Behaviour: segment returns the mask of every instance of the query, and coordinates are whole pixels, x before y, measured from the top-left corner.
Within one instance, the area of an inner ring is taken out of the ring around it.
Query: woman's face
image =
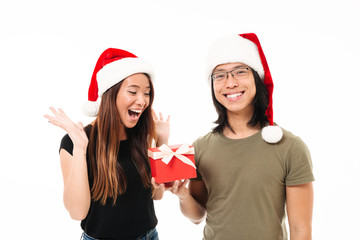
[[[137,123],[140,117],[144,110],[148,107],[150,99],[150,91],[151,91],[149,79],[146,75],[141,73],[137,73],[130,76],[123,80],[122,84],[117,95],[116,101],[116,105],[120,116],[120,119],[123,125],[128,128],[133,128]]]
[[[231,73],[226,73],[237,69],[241,69],[248,66],[241,63],[230,63],[228,64],[223,64],[219,65],[214,69],[213,74],[219,73],[223,73],[227,74],[227,79],[220,81],[213,81],[214,91],[215,96],[218,102],[226,108],[228,112],[238,114],[240,113],[251,114],[252,116],[253,108],[252,102],[256,94],[256,89],[254,77],[250,69],[241,74],[238,80],[234,78]]]

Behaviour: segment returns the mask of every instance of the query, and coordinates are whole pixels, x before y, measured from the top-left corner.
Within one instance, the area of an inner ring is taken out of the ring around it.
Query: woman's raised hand
[[[156,132],[156,137],[155,141],[157,146],[161,146],[163,144],[168,144],[168,140],[170,135],[170,117],[169,115],[165,121],[161,112],[159,114],[159,118],[156,114],[154,110],[152,110],[152,113],[155,124]]]
[[[80,122],[77,123],[79,124],[75,124],[65,113],[62,109],[55,110],[53,107],[50,107],[51,112],[55,115],[54,116],[48,115],[44,115],[44,117],[48,119],[50,123],[63,129],[68,133],[74,145],[74,150],[83,150],[85,154],[88,143],[88,138],[84,130],[84,125]]]

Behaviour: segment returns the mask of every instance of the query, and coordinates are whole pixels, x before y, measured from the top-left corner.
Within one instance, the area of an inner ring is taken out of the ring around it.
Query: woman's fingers
[[[163,121],[163,116],[161,112],[159,112],[159,117],[160,121]]]
[[[157,121],[169,123],[170,119],[170,117],[168,114],[166,121],[164,121],[164,117],[162,113],[163,112],[159,112],[159,116],[157,115],[154,109],[152,109],[152,114],[154,121]]]
[[[65,130],[66,130],[65,127],[65,126],[62,121],[60,121],[58,117],[50,116],[52,115],[44,115],[45,119],[46,117],[50,123],[56,126],[60,127]]]
[[[68,121],[72,122],[72,121],[65,113],[60,107],[58,110],[61,116],[62,117]]]
[[[160,190],[165,191],[165,185],[164,184],[160,184],[156,183],[155,179],[156,178],[152,177],[151,182],[155,189],[162,189]]]
[[[51,111],[52,112],[55,114],[57,114],[57,112],[54,107],[50,106],[49,108]]]
[[[76,124],[66,115],[64,111],[60,108],[57,111],[54,107],[50,107],[50,109],[54,116],[48,115],[44,115],[44,117],[48,119],[50,123],[54,124],[54,125],[59,127],[65,130],[69,134],[75,130],[77,131],[76,128],[79,128],[82,133],[83,131],[83,125],[80,121],[78,124]]]
[[[82,122],[78,122],[78,125],[81,130],[85,129],[84,128],[83,123]]]
[[[153,108],[152,110],[152,114],[154,121],[158,121],[158,118]]]
[[[158,185],[155,181],[155,179],[153,176],[151,179],[151,182],[154,187],[155,188],[159,188],[159,183]]]

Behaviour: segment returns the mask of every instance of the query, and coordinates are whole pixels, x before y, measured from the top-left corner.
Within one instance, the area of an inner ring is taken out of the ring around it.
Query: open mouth
[[[131,119],[138,119],[142,111],[143,110],[130,109],[129,108],[128,113]]]
[[[242,92],[230,94],[224,94],[225,97],[230,100],[234,100],[239,98],[243,95],[245,91],[242,91]]]

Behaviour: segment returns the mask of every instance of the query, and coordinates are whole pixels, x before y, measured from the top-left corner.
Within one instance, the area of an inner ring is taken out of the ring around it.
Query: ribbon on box
[[[153,152],[148,150],[148,156],[154,159],[155,160],[159,159],[166,164],[167,164],[175,157],[177,158],[186,164],[191,166],[196,169],[196,167],[192,161],[190,159],[183,155],[184,154],[194,154],[194,148],[190,148],[190,146],[186,144],[181,145],[175,152],[168,146],[165,143],[158,148],[161,152]]]

